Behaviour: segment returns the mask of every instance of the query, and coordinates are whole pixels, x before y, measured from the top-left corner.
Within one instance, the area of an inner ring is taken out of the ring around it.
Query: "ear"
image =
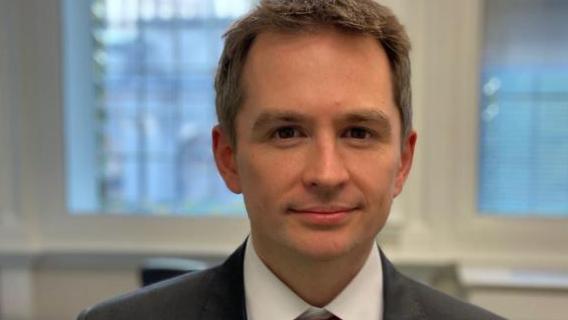
[[[395,183],[394,197],[398,196],[401,192],[403,188],[405,182],[410,172],[412,166],[415,147],[417,139],[417,134],[415,131],[411,131],[407,136],[403,142],[402,146],[401,155],[401,160]]]
[[[236,154],[234,149],[231,145],[227,135],[218,124],[212,131],[212,148],[217,168],[227,187],[234,193],[238,194],[242,192],[237,168],[235,158]]]

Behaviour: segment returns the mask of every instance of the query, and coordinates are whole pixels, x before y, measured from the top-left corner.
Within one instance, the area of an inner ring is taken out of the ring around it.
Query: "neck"
[[[366,261],[375,242],[366,247],[350,250],[349,254],[340,256],[333,259],[324,259],[320,260],[300,255],[294,252],[275,250],[269,250],[253,240],[253,245],[258,256],[271,271],[284,283],[301,298],[311,305],[318,307],[323,307],[330,303],[350,282],[362,268]]]

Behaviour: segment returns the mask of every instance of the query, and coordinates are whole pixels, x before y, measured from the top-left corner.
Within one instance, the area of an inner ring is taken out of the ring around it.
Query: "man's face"
[[[266,32],[259,35],[249,53],[242,78],[246,93],[244,104],[236,119],[237,146],[232,149],[221,129],[214,129],[214,149],[219,169],[229,188],[234,192],[242,192],[251,224],[251,232],[255,245],[261,252],[290,253],[313,259],[329,259],[346,254],[352,250],[371,247],[376,235],[385,224],[393,198],[400,192],[411,165],[415,139],[414,132],[401,143],[401,121],[393,100],[389,63],[383,49],[372,37],[345,33],[328,28],[308,33],[286,33]]]

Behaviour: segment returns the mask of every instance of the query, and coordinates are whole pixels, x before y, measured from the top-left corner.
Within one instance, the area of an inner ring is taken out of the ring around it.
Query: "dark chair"
[[[178,258],[152,258],[144,261],[140,271],[140,280],[142,287],[180,275],[191,272],[202,270],[208,267],[207,263],[201,261]]]

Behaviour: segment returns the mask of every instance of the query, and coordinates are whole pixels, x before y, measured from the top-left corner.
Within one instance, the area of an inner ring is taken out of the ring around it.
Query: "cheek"
[[[382,154],[362,155],[354,158],[350,164],[351,170],[351,175],[354,183],[358,186],[368,199],[369,202],[375,199],[383,198],[387,196],[392,198],[395,187],[398,169],[398,165],[395,157],[388,153],[380,153]]]
[[[354,184],[363,197],[366,207],[361,233],[373,238],[383,227],[389,215],[391,205],[395,195],[396,162],[390,158],[387,162],[385,157],[369,157],[360,161],[359,166],[356,167],[357,172],[353,174],[353,180]]]
[[[243,153],[247,155],[239,160],[239,175],[242,177],[241,182],[248,185],[248,188],[267,193],[271,193],[272,190],[281,192],[292,185],[295,181],[297,182],[298,175],[301,171],[301,165],[306,162],[300,152],[287,152],[268,150],[265,148],[251,148],[251,150],[247,150]]]
[[[274,207],[279,205],[287,187],[291,184],[290,173],[290,161],[283,161],[284,157],[278,157],[262,150],[245,150],[241,154],[247,155],[238,159],[238,170],[243,194],[247,207],[253,214],[257,211],[267,212],[274,210]]]

